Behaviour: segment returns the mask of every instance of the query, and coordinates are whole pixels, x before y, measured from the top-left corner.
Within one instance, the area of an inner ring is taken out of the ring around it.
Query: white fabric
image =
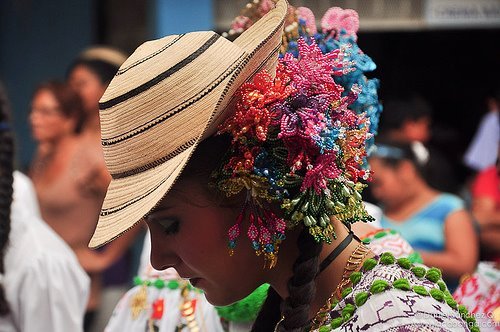
[[[112,316],[104,332],[141,332],[146,331],[147,324],[152,312],[152,304],[159,299],[163,299],[164,303],[164,312],[160,320],[154,321],[157,327],[159,332],[166,332],[179,331],[175,329],[185,321],[179,309],[184,300],[182,296],[180,288],[172,290],[167,288],[158,289],[153,286],[147,287],[147,304],[138,317],[133,318],[131,309],[134,302],[134,298],[141,290],[141,286],[135,286],[126,293],[115,308]],[[203,294],[198,291],[190,291],[188,295],[190,299],[196,299],[196,321],[201,332],[223,332],[224,330],[217,312],[215,308],[208,302]],[[167,280],[179,279],[177,272],[172,268],[163,271],[159,271],[153,268],[150,263],[151,243],[149,229],[144,240],[139,269],[137,274],[141,279],[154,280],[158,279]],[[227,332],[235,332],[250,331],[252,323],[228,322]],[[180,330],[181,332],[190,331],[186,326]]]
[[[143,243],[143,247],[141,252],[139,268],[138,267],[137,275],[142,277],[143,278],[147,277],[147,272],[151,269],[152,269],[150,262],[151,244],[151,239],[149,229],[147,229]]]
[[[25,332],[39,331],[62,332],[73,331],[77,332],[83,330],[83,318],[88,298],[89,279],[79,264],[76,257],[72,251],[59,236],[36,215],[38,209],[33,198],[32,186],[29,180],[19,172],[14,173],[14,199],[11,211],[11,231],[9,237],[9,243],[4,260],[5,265],[4,286],[11,313],[7,316],[0,319],[0,332],[20,331]]]
[[[125,294],[117,305],[109,322],[104,331],[107,332],[138,332],[149,331],[146,328],[153,309],[152,304],[159,299],[163,299],[164,303],[164,311],[161,320],[154,322],[161,332],[170,332],[177,331],[177,326],[187,323],[181,314],[180,307],[184,301],[180,289],[171,290],[167,288],[158,289],[155,287],[148,287],[146,305],[137,318],[133,318],[131,306],[134,302],[134,298],[141,290],[141,286],[136,286]],[[195,313],[196,321],[200,331],[207,332],[223,332],[219,317],[214,307],[207,302],[203,294],[195,291],[190,291],[188,297],[192,300],[196,300]],[[190,330],[186,327],[179,331],[186,332]]]
[[[474,315],[481,331],[482,332],[496,332],[500,331],[500,321],[498,317],[500,309],[500,270],[496,268],[495,263],[483,261],[479,263],[476,270],[473,275],[466,279],[457,289],[453,295],[454,299],[459,303],[464,305],[468,309],[470,313]]]
[[[183,318],[178,307],[184,302],[180,289],[171,290],[167,288],[159,289],[152,287],[147,287],[147,309],[143,310],[139,316],[134,319],[131,313],[131,305],[136,294],[141,291],[141,286],[135,286],[126,293],[117,305],[107,326],[104,332],[116,332],[135,331],[140,332],[144,331],[151,313],[153,303],[158,299],[163,299],[165,310],[161,320],[157,324],[159,331],[176,331],[177,325],[182,324]],[[203,294],[192,290],[188,296],[192,299],[196,299],[196,320],[198,323],[201,331],[223,331],[218,314],[213,306],[208,303]],[[160,279],[167,280],[178,279],[179,277],[175,270],[171,268],[164,271],[155,270],[150,263],[151,242],[149,230],[145,236],[138,274],[143,279],[153,280]]]
[[[369,215],[370,215],[375,219],[374,221],[370,223],[370,225],[378,229],[382,228],[380,219],[381,220],[383,213],[381,209],[377,206],[371,203],[364,201],[363,202],[365,207]]]
[[[27,176],[20,172],[16,171],[14,173],[14,191],[13,195],[14,205],[13,209],[23,209],[27,210],[31,214],[41,218],[41,214],[35,189],[32,182]]]
[[[477,171],[479,171],[495,164],[498,152],[498,146],[500,138],[500,132],[499,111],[489,111],[482,119],[473,139],[464,156],[464,163],[468,166]]]

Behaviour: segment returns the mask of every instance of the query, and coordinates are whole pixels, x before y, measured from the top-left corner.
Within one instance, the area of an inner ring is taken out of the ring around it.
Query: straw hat
[[[118,68],[124,63],[127,58],[125,54],[117,49],[107,46],[93,46],[86,49],[79,54],[78,59],[89,60],[96,60],[108,63]]]
[[[180,174],[199,142],[215,133],[219,124],[226,118],[232,107],[234,92],[246,81],[263,68],[273,73],[277,63],[287,5],[286,0],[278,0],[275,8],[232,42],[213,32],[198,32],[169,36],[142,44],[121,66],[100,101],[100,113],[102,142],[105,160],[112,177],[95,232],[89,244],[92,248],[100,246],[116,238],[139,222],[161,199],[168,191]]]

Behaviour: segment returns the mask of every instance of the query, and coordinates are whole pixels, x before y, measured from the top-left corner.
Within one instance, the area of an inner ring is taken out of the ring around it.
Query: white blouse
[[[6,274],[0,276],[4,288],[11,313],[4,317],[0,317],[0,332],[22,331],[24,332],[41,331],[62,332],[83,330],[83,318],[88,298],[89,284],[89,278],[80,266],[74,253],[54,231],[40,219],[33,187],[29,179],[19,172],[14,172],[14,198],[11,210],[11,231],[9,237],[9,242],[4,260]]]

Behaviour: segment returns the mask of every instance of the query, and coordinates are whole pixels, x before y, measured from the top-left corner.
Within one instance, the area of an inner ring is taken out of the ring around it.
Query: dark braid
[[[319,257],[322,247],[322,243],[317,243],[304,227],[299,236],[297,242],[299,250],[299,255],[294,264],[293,269],[293,275],[288,282],[289,297],[285,300],[283,308],[283,314],[285,318],[279,325],[278,331],[294,331],[301,332],[309,325],[309,314],[310,304],[315,296],[316,290],[315,279],[319,270]],[[280,318],[279,296],[271,287],[268,296],[252,328],[252,331],[274,331],[275,326]]]
[[[10,210],[12,201],[13,187],[13,136],[10,121],[10,112],[5,91],[0,84],[0,174],[0,274],[5,274],[4,259],[10,231]],[[9,307],[5,296],[4,285],[0,283],[0,317],[9,313]]]
[[[314,298],[316,291],[315,279],[319,271],[319,255],[322,248],[322,244],[315,241],[306,228],[304,228],[299,235],[298,240],[299,255],[294,264],[293,269],[293,275],[288,282],[289,297],[285,301],[283,310],[284,320],[280,325],[278,331],[293,331],[302,332],[309,322],[309,314],[310,304]]]
[[[251,332],[257,332],[274,331],[275,326],[278,322],[281,317],[281,309],[280,311],[281,298],[277,292],[271,287],[268,290],[267,297],[252,327]]]

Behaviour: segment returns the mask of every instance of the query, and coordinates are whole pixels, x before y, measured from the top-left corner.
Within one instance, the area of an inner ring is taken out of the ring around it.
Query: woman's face
[[[227,245],[228,238],[227,231],[235,223],[239,208],[228,208],[215,205],[206,192],[201,186],[191,181],[184,181],[175,185],[156,208],[145,218],[151,233],[152,248],[151,257],[151,262],[154,268],[161,270],[171,267],[175,268],[182,278],[188,278],[193,285],[203,290],[209,302],[215,305],[227,305],[241,299],[249,294],[264,282],[262,275],[263,267],[263,258],[256,256],[244,234],[240,234],[240,240],[233,256],[229,255]]]
[[[406,188],[404,177],[398,166],[394,167],[388,165],[381,159],[373,156],[369,161],[370,167],[373,172],[373,181],[369,184],[374,197],[382,203],[386,205],[391,205],[396,204],[401,201],[402,198],[406,197]]]
[[[35,140],[39,142],[51,142],[56,141],[65,136],[73,134],[75,127],[75,122],[73,118],[67,116],[61,112],[60,105],[56,98],[50,90],[42,89],[35,94],[32,101],[31,110],[29,117],[29,121],[31,126],[32,134]]]
[[[99,101],[106,89],[106,85],[102,83],[98,76],[92,71],[85,66],[81,65],[77,65],[72,71],[69,76],[68,81],[71,87],[79,94],[82,99],[84,109],[87,114],[98,113],[99,107]]]

